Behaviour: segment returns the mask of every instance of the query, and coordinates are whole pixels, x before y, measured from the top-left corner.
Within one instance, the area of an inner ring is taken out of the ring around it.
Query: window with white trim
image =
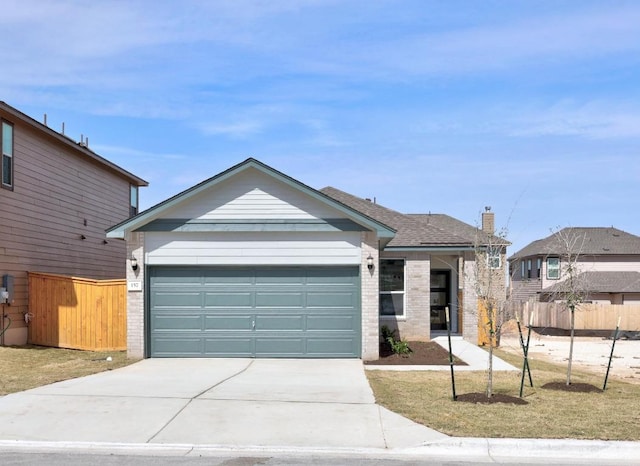
[[[560,278],[560,258],[556,257],[551,257],[546,259],[547,265],[547,279],[555,280]]]
[[[489,268],[493,269],[497,269],[501,268],[501,256],[499,248],[489,248],[487,251],[487,264]]]
[[[542,260],[542,258],[538,257],[536,263],[536,278],[541,278]]]
[[[405,283],[405,259],[380,259],[379,266],[379,274],[380,288],[379,311],[381,317],[404,317]]]
[[[2,171],[1,175],[2,181],[2,187],[8,189],[13,189],[13,154],[14,150],[13,137],[13,125],[5,121],[2,121],[1,126],[1,133],[0,142],[2,158]]]
[[[132,185],[130,185],[130,216],[132,217],[138,214],[138,206],[139,202],[138,197],[138,186]]]

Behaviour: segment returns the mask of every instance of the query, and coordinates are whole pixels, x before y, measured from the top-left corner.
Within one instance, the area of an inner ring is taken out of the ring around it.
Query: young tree
[[[503,324],[514,316],[508,301],[506,289],[506,247],[511,244],[506,238],[508,228],[504,228],[495,233],[494,228],[493,214],[487,206],[482,216],[482,228],[477,230],[475,245],[475,275],[476,294],[479,300],[478,319],[488,338],[489,361],[488,365],[486,393],[488,398],[493,395],[493,358],[494,348],[498,345]]]
[[[571,228],[557,229],[553,232],[559,249],[560,273],[559,277],[561,281],[553,287],[549,295],[550,301],[560,301],[570,313],[570,340],[568,360],[566,384],[571,384],[573,350],[575,333],[575,311],[585,300],[588,294],[588,284],[579,266],[579,261],[587,239],[586,233]]]

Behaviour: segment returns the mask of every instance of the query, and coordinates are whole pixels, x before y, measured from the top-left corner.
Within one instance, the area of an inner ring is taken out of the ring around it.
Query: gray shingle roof
[[[587,255],[640,255],[640,237],[612,227],[576,227],[562,229],[558,234],[572,237],[585,238],[576,242],[580,251],[570,251],[574,254]],[[547,237],[533,242],[511,256],[509,260],[532,256],[560,255],[564,252],[555,233]]]
[[[583,286],[584,290],[593,293],[640,293],[640,272],[629,271],[619,272],[612,271],[610,272],[585,272],[579,275],[577,279]],[[563,291],[563,281],[552,286],[541,291],[544,293],[554,293]]]
[[[466,239],[474,244],[478,242],[482,244],[507,245],[512,244],[505,239],[494,235],[490,237],[480,229],[459,220],[446,214],[430,214],[406,214],[411,217],[420,220],[421,222],[430,224],[436,227],[450,232]]]
[[[360,198],[332,187],[327,187],[320,190],[324,194],[398,231],[395,236],[386,247],[407,247],[452,246],[469,247],[474,246],[477,229],[445,215],[440,221],[429,220],[428,215],[407,215],[385,207],[366,199]]]

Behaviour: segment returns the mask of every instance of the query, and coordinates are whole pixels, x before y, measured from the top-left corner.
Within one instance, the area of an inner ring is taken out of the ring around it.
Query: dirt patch
[[[459,395],[457,395],[456,401],[479,404],[489,404],[502,403],[520,405],[526,405],[529,403],[521,398],[503,394],[493,394],[490,398],[484,393],[475,392]]]
[[[574,347],[573,366],[604,377],[609,363],[613,342],[610,338],[580,336],[575,339]],[[539,358],[551,362],[562,364],[566,364],[568,359],[570,338],[562,335],[555,329],[543,329],[535,328],[531,335],[529,350],[529,355],[533,358]],[[610,377],[632,383],[640,384],[640,341],[629,339],[618,339],[615,344],[614,353],[611,363]],[[500,348],[513,354],[522,355],[516,325],[510,322],[504,326],[500,342]],[[527,329],[522,329],[525,333],[525,341]]]
[[[365,364],[370,365],[449,365],[449,352],[436,342],[424,342],[412,341],[407,343],[413,352],[405,355],[395,354],[387,343],[380,344],[380,359],[372,361],[366,361]],[[454,365],[468,365],[463,361],[454,357]]]
[[[603,390],[590,384],[584,383],[572,383],[568,385],[564,382],[550,382],[545,384],[540,388],[579,393],[601,393]]]

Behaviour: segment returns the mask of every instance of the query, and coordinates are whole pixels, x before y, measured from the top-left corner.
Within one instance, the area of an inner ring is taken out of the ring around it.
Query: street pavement
[[[95,453],[139,454],[169,456],[208,456],[228,452],[248,454],[353,455],[360,457],[419,458],[465,455],[477,462],[517,456],[528,458],[569,458],[588,454],[591,459],[603,461],[640,459],[640,444],[633,442],[594,442],[563,440],[493,439],[453,438],[411,421],[376,404],[361,360],[291,359],[147,359],[123,368],[0,397],[0,453],[12,451],[89,451]],[[456,338],[454,350],[473,370],[487,370],[487,352]],[[517,370],[502,361],[495,362],[497,370]]]

